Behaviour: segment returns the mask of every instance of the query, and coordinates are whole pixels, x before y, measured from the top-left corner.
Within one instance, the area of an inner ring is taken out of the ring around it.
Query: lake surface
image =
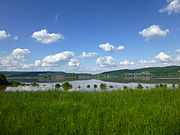
[[[128,83],[122,83],[105,81],[93,79],[89,80],[81,80],[69,81],[73,86],[74,87],[70,90],[68,91],[95,91],[93,90],[99,91],[100,89],[100,87],[99,87],[101,83],[105,83],[107,85],[107,89],[110,90],[122,90],[124,86],[127,86],[129,88],[136,88],[138,84],[137,82],[133,83],[134,82]],[[0,89],[2,89],[6,91],[38,91],[55,90],[63,90],[62,88],[56,89],[55,88],[55,84],[59,83],[60,84],[62,85],[65,82],[55,82],[51,83],[37,83],[40,85],[36,87],[30,86],[23,86],[13,87],[1,86]],[[141,85],[145,88],[154,88],[155,86],[155,84],[141,83]],[[95,83],[98,86],[95,90],[93,87]],[[168,84],[166,85],[170,88],[172,85],[173,84]],[[92,87],[90,88],[85,87],[89,84]],[[114,87],[110,89],[109,86],[111,85]],[[82,88],[78,88],[79,85]]]

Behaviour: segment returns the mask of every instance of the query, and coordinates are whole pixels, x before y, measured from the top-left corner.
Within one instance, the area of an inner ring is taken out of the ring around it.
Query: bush
[[[22,84],[18,81],[10,81],[9,84],[13,86],[18,86]]]
[[[137,87],[137,89],[143,89],[144,87],[139,83]]]
[[[31,83],[31,86],[36,87],[40,85],[37,83]]]
[[[68,83],[70,82],[66,82],[62,84],[62,86],[64,90],[68,90],[72,88],[72,84]]]
[[[82,88],[80,87],[82,86],[78,86],[78,89]]]
[[[0,74],[0,85],[8,85],[8,82],[5,76],[6,75]]]
[[[114,87],[111,85],[108,87],[112,89]]]
[[[102,83],[100,85],[101,90],[105,90],[106,88],[106,84]]]
[[[127,86],[123,86],[123,89],[126,90],[129,88]]]
[[[94,89],[98,88],[97,87],[96,83],[95,85],[94,83]]]
[[[62,86],[60,84],[56,84],[55,87],[56,88],[58,89]]]
[[[176,88],[176,84],[172,84],[172,88],[175,89]]]
[[[90,88],[90,85],[89,84],[85,87]]]

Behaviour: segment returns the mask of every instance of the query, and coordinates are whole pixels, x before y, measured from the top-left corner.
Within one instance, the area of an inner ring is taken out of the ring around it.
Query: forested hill
[[[166,67],[154,67],[144,68],[131,70],[129,69],[118,70],[106,72],[104,72],[98,75],[115,75],[113,76],[127,75],[131,76],[132,75],[145,75],[160,76],[180,76],[180,66],[168,66]]]
[[[35,77],[52,78],[70,78],[68,77],[78,78],[82,79],[95,77],[98,76],[139,76],[137,75],[144,76],[164,76],[162,77],[169,76],[176,76],[180,77],[180,66],[169,66],[165,67],[153,67],[137,69],[132,70],[128,69],[118,70],[113,71],[105,72],[98,74],[94,75],[83,73],[70,73],[60,72],[48,71],[28,72],[24,72],[4,71],[0,71],[0,73],[4,74],[5,76],[9,78],[10,77]]]

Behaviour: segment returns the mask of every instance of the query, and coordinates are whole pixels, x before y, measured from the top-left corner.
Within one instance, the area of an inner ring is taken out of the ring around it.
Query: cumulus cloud
[[[49,34],[51,33],[47,33],[49,32],[45,29],[43,30],[41,30],[33,33],[31,37],[35,39],[39,42],[45,44],[47,44],[55,42],[59,40],[59,39],[63,39],[64,38],[63,35],[54,33]]]
[[[180,49],[178,49],[174,50],[178,53],[180,53]]]
[[[43,62],[48,63],[59,63],[68,61],[74,57],[75,55],[73,52],[69,51],[66,51],[53,55],[46,56],[43,60]]]
[[[173,12],[176,13],[180,13],[180,0],[167,0],[168,4],[167,6],[159,10],[160,13],[167,12],[168,12],[169,15],[173,13]]]
[[[115,66],[116,64],[115,63],[115,59],[111,56],[106,56],[104,57],[99,57],[96,62],[98,65],[106,67],[107,66]]]
[[[80,62],[76,59],[70,59],[70,61],[68,63],[69,66],[74,67],[79,67],[80,66]]]
[[[81,58],[89,58],[98,56],[98,53],[94,52],[88,52],[90,53],[86,52],[84,52],[78,57]]]
[[[130,62],[126,60],[123,61],[122,62],[121,60],[120,65],[133,65],[134,63],[135,62]]]
[[[168,29],[162,30],[161,29],[159,26],[160,25],[151,25],[153,26],[148,27],[150,28],[144,29],[138,33],[140,34],[138,35],[142,35],[140,36],[145,37],[145,40],[148,41],[154,38],[162,37],[166,37],[167,35],[170,31]]]
[[[148,60],[150,61],[144,60],[139,60],[139,63],[144,64],[145,64],[157,63],[157,61],[153,60]]]
[[[175,59],[174,60],[174,61],[179,62],[180,62],[180,55],[177,55]]]
[[[31,53],[29,50],[30,49],[24,49],[16,48],[18,49],[14,49],[12,53],[14,56],[23,56],[27,55]]]
[[[172,59],[172,57],[163,52],[160,52],[159,54],[155,56],[155,58],[160,60],[161,61],[168,61]]]
[[[41,65],[41,61],[40,60],[36,60],[34,63],[34,66],[40,66]]]
[[[100,44],[99,47],[103,49],[103,50],[107,52],[111,52],[115,50],[115,47],[112,45],[108,43],[104,44]]]
[[[11,37],[11,35],[6,33],[6,31],[4,30],[0,30],[0,40],[1,40]]]
[[[0,58],[0,67],[1,69],[10,70],[15,70],[23,68],[21,66],[21,62],[22,64],[25,60],[27,55],[29,55],[31,53],[28,49],[24,49],[16,48],[18,49],[14,49],[11,54],[10,54],[7,56]]]
[[[119,46],[115,49],[118,51],[125,49],[125,47],[123,46]]]
[[[111,43],[104,43],[106,44],[101,44],[98,46],[104,50],[104,51],[108,52],[112,52],[116,50],[119,51],[125,49],[125,47],[124,46],[120,46],[116,47],[115,46],[110,44]]]

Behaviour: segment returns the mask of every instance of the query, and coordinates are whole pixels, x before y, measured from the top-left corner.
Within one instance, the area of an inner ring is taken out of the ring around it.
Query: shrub
[[[114,87],[111,85],[108,87],[112,89]]]
[[[97,87],[96,83],[95,85],[94,83],[94,89],[98,88]]]
[[[172,88],[175,89],[176,88],[176,84],[172,84]]]
[[[82,86],[78,86],[78,89],[82,88],[80,87]]]
[[[0,74],[0,85],[8,85],[8,82],[5,76],[6,75]]]
[[[85,87],[90,88],[90,85],[89,84]]]
[[[55,87],[56,88],[58,89],[62,86],[60,84],[56,84]]]
[[[106,84],[102,83],[101,82],[100,87],[103,91],[104,90],[106,89]]]
[[[35,87],[39,86],[39,84],[34,82],[35,83],[31,83],[31,86]]]
[[[68,83],[70,82],[66,82],[62,84],[62,86],[64,90],[68,90],[72,88],[72,84]]]
[[[18,81],[10,81],[9,84],[16,87],[17,85],[18,87],[21,83]]]
[[[123,89],[126,90],[129,88],[127,86],[123,86]]]
[[[144,87],[139,83],[137,87],[137,89],[143,89]]]

